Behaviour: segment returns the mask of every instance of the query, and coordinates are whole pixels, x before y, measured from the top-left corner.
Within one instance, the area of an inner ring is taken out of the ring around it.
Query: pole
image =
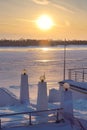
[[[83,68],[82,80],[83,83],[84,81],[84,70]]]
[[[0,129],[2,129],[1,126],[1,118],[0,121]]]
[[[32,125],[31,118],[31,113],[29,113],[29,125]]]
[[[65,80],[66,68],[66,43],[64,46],[64,66],[63,79]]]

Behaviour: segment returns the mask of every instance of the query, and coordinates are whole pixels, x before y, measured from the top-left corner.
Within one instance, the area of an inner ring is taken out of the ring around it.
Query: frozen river
[[[20,76],[23,69],[27,69],[27,72],[29,76],[29,83],[31,84],[35,84],[39,81],[39,77],[45,73],[46,77],[46,81],[53,82],[57,82],[63,79],[63,59],[64,55],[63,46],[57,46],[59,47],[51,48],[39,48],[35,47],[19,48],[9,48],[11,47],[5,48],[0,48],[0,86],[5,86],[18,85],[19,87],[20,81]],[[87,65],[87,46],[67,46],[66,51],[66,79],[67,77],[67,70],[71,68],[80,67],[86,67]]]

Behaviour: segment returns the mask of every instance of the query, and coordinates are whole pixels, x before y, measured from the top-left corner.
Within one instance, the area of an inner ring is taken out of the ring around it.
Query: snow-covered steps
[[[19,101],[15,95],[7,89],[5,88],[0,88],[0,107],[7,106],[15,105],[19,104]]]

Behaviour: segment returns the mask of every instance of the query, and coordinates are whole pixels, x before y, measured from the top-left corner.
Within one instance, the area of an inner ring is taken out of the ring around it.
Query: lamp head
[[[70,87],[69,83],[64,83],[63,86],[66,92],[67,90],[68,92],[68,90]]]
[[[45,72],[44,75],[40,76],[40,81],[43,82],[44,82],[46,78],[45,77]]]
[[[22,74],[25,75],[26,75],[26,69],[23,69],[23,70]]]

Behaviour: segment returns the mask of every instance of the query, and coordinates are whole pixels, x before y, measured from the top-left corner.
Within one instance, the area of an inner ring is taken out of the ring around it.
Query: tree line
[[[3,39],[5,40],[0,40],[0,46],[3,47],[12,47],[10,46],[15,47],[20,47],[35,46],[50,46],[65,45],[87,45],[87,41],[85,40],[66,40],[68,41],[64,40],[66,41],[60,40],[42,40],[28,39],[14,40],[9,40]]]

